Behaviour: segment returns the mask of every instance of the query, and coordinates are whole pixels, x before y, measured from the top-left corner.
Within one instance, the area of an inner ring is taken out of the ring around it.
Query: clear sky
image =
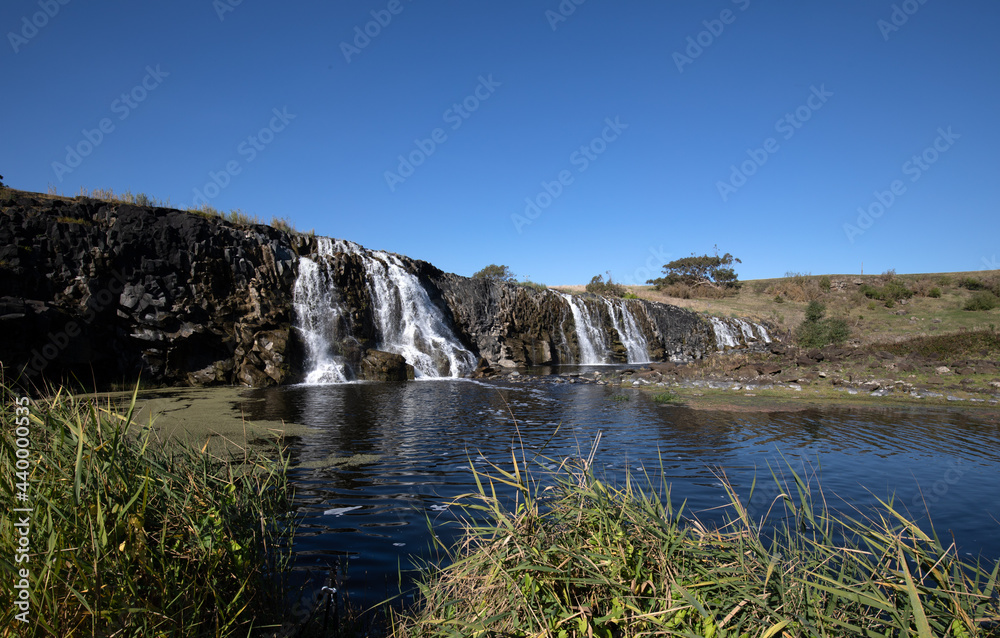
[[[4,0],[0,7],[3,34],[0,175],[14,188],[76,194],[81,187],[139,191],[178,205],[204,201],[221,210],[239,208],[263,218],[286,217],[300,228],[429,261],[445,270],[467,275],[490,263],[506,264],[519,276],[552,285],[582,283],[607,270],[626,284],[645,280],[669,260],[718,248],[742,259],[741,279],[781,276],[787,271],[833,273],[928,272],[1000,268],[1000,4],[993,0],[850,0],[834,2],[537,0],[484,1],[368,0],[333,2]]]

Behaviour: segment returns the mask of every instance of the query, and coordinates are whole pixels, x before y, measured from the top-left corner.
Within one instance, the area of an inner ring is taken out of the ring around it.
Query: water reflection
[[[406,569],[431,545],[427,519],[446,540],[456,532],[448,524],[460,514],[447,506],[452,497],[475,490],[470,466],[485,470],[488,463],[510,468],[512,453],[544,454],[555,462],[570,456],[586,455],[599,431],[602,437],[596,465],[616,480],[642,469],[670,483],[675,504],[685,499],[688,511],[715,521],[726,498],[719,476],[723,473],[745,500],[756,477],[758,489],[748,507],[752,516],[763,516],[779,491],[771,487],[771,472],[784,473],[789,466],[821,483],[828,498],[863,508],[888,495],[922,521],[925,505],[942,536],[952,532],[962,551],[1000,557],[1000,427],[947,410],[811,411],[792,413],[731,413],[707,412],[654,404],[641,392],[586,384],[520,385],[453,380],[404,383],[285,387],[258,391],[244,408],[249,419],[285,419],[314,427],[292,446],[297,501],[303,524],[296,544],[299,567],[325,566],[338,557],[349,559],[350,589],[360,599],[375,602],[396,586],[398,568]],[[356,463],[344,466],[323,464],[332,457],[355,457]]]

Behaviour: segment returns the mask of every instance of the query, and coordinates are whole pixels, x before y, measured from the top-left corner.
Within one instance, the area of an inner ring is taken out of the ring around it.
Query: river
[[[400,568],[405,574],[431,546],[429,523],[445,541],[455,540],[460,509],[448,505],[453,497],[476,490],[470,465],[485,471],[489,462],[510,469],[512,453],[528,458],[539,473],[568,457],[587,456],[600,432],[594,467],[614,481],[643,471],[670,484],[674,505],[686,502],[686,513],[708,521],[719,521],[727,496],[719,477],[724,474],[745,501],[755,476],[759,487],[748,508],[752,516],[761,518],[776,495],[770,470],[786,475],[789,467],[819,486],[835,506],[866,508],[890,496],[926,528],[929,515],[942,538],[953,535],[962,555],[1000,558],[1000,428],[965,412],[940,409],[829,409],[766,413],[709,412],[654,403],[647,392],[581,383],[524,383],[439,379],[398,384],[357,383],[321,386],[291,386],[253,391],[245,407],[247,419],[281,419],[309,426],[308,433],[292,442],[293,476],[301,525],[295,543],[297,572],[323,571],[346,561],[348,577],[345,585],[355,602],[373,603],[398,593]],[[330,458],[354,457],[353,464],[330,464]]]

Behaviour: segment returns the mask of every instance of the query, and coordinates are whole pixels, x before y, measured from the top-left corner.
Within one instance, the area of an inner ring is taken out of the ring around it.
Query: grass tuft
[[[284,589],[280,577],[287,569],[293,525],[287,517],[291,495],[286,475],[287,460],[279,448],[272,455],[248,449],[239,459],[215,459],[202,450],[179,443],[166,446],[150,437],[152,430],[132,421],[136,394],[123,410],[61,393],[23,408],[9,389],[2,388],[0,459],[4,480],[1,491],[5,512],[27,504],[14,499],[24,490],[33,509],[27,540],[30,548],[29,561],[13,564],[21,535],[11,515],[0,521],[0,564],[6,581],[14,583],[17,568],[30,570],[30,624],[16,620],[15,589],[0,587],[0,626],[32,636],[100,635],[105,636],[242,636],[269,617],[280,618]],[[30,441],[28,469],[17,467],[18,437]],[[16,422],[29,432],[5,425]]]
[[[854,518],[833,513],[804,477],[772,474],[777,490],[767,521],[753,521],[737,491],[723,478],[730,500],[724,525],[717,528],[683,516],[683,507],[673,509],[667,484],[628,476],[620,488],[603,481],[592,472],[593,451],[588,459],[561,465],[546,487],[528,477],[527,460],[515,458],[513,471],[494,465],[486,472],[475,471],[478,492],[457,498],[466,513],[464,541],[450,551],[447,567],[427,569],[420,586],[417,608],[397,618],[392,632],[399,637],[529,636],[606,638],[663,635],[720,637],[795,636],[999,636],[997,591],[998,569],[962,561],[955,547],[922,530],[888,501],[881,502],[881,514]],[[509,509],[497,491],[505,486],[517,492],[516,506]]]

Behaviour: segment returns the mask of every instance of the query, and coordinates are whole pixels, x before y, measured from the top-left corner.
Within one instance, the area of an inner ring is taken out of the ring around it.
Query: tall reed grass
[[[655,635],[725,637],[820,636],[945,636],[949,637],[1000,636],[997,590],[998,568],[961,560],[954,545],[923,531],[889,501],[881,501],[878,515],[847,516],[833,512],[819,493],[796,472],[771,475],[780,491],[766,520],[752,520],[741,498],[726,481],[730,501],[722,526],[711,526],[684,516],[682,507],[672,507],[668,486],[649,477],[630,477],[619,487],[604,482],[592,470],[593,451],[587,461],[561,465],[548,487],[530,478],[528,459],[513,457],[513,470],[496,466],[476,475],[478,491],[458,498],[466,513],[464,542],[448,551],[441,568],[427,567],[420,584],[417,607],[394,621],[395,636],[581,636],[605,638]],[[498,495],[498,487],[517,491],[516,508]]]
[[[192,446],[154,441],[150,429],[133,422],[135,394],[125,410],[60,393],[31,405],[29,418],[30,462],[26,502],[16,501],[15,402],[10,389],[0,391],[3,430],[0,434],[0,469],[5,516],[0,523],[0,569],[5,584],[0,589],[0,632],[5,636],[244,636],[281,615],[293,524],[287,516],[291,496],[286,476],[287,459],[281,449],[247,450],[237,459],[217,459]],[[18,621],[13,584],[18,568],[30,569],[30,623]],[[19,535],[13,508],[30,507],[29,561],[14,564]]]

